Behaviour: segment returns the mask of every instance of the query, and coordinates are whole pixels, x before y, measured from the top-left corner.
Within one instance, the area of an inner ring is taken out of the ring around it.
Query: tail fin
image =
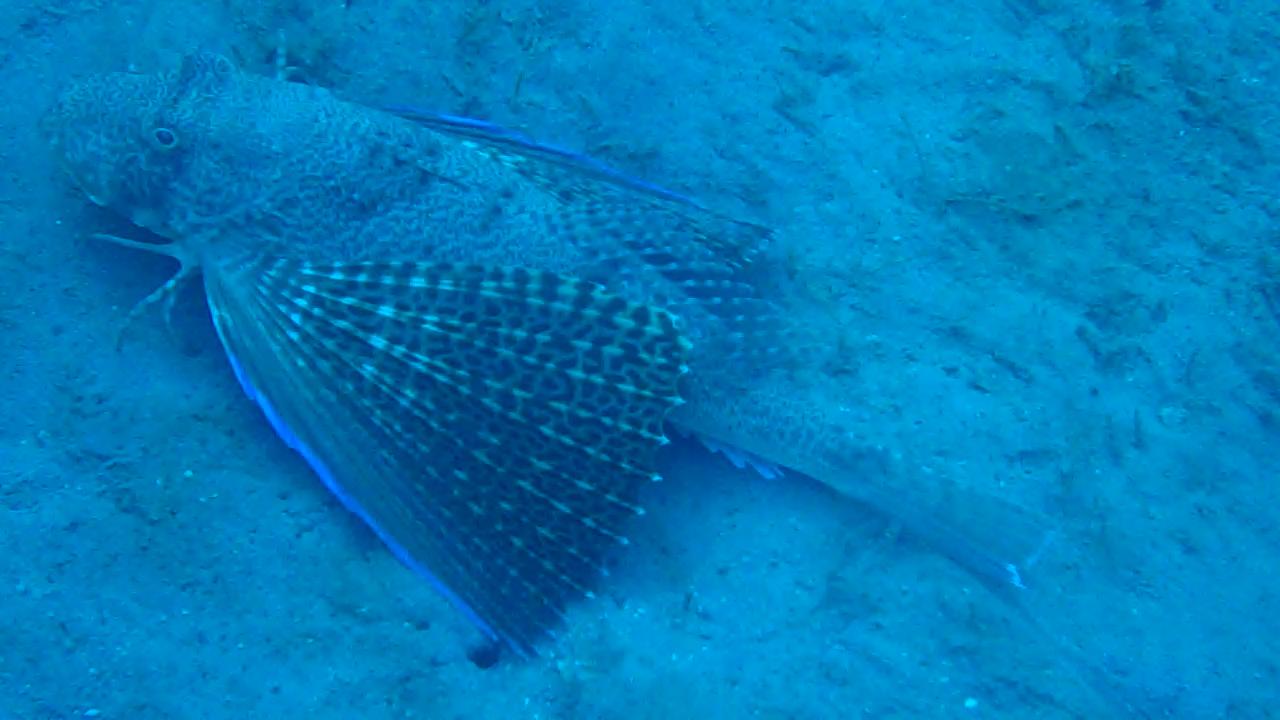
[[[242,386],[259,403],[279,435],[298,451],[349,509],[362,518],[402,561],[427,577],[485,633],[525,655],[559,620],[568,601],[589,594],[609,551],[625,543],[625,521],[639,512],[638,487],[654,478],[653,452],[665,441],[661,425],[666,412],[679,402],[675,385],[684,368],[685,342],[666,313],[613,296],[596,285],[551,274],[508,269],[407,262],[314,264],[286,259],[260,258],[208,269],[206,283],[215,325]]]
[[[1030,572],[1057,536],[1057,530],[1042,516],[1001,498],[951,485],[933,495],[914,488],[909,490],[896,484],[890,492],[877,483],[868,483],[849,495],[899,522],[907,532],[964,568],[989,587],[1004,590],[1024,590],[1031,581]]]
[[[1090,716],[1152,720],[1157,716],[1139,689],[1108,673],[1097,659],[1078,649],[1052,629],[1034,609],[1046,592],[1061,592],[1050,584],[1036,581],[1034,568],[1056,540],[1060,531],[1040,515],[988,494],[952,487],[932,495],[919,492],[886,491],[880,483],[867,483],[851,495],[902,523],[907,531],[969,572],[1014,612],[1023,623],[1029,639],[1056,658],[1066,677],[1088,693],[1079,700],[1089,707],[1076,709]]]
[[[910,536],[959,565],[992,590],[1017,592],[1025,589],[1032,580],[1029,573],[1057,535],[1056,530],[1042,515],[990,494],[967,489],[952,482],[906,475],[881,452],[853,446],[817,452],[799,469],[814,480],[898,523]]]

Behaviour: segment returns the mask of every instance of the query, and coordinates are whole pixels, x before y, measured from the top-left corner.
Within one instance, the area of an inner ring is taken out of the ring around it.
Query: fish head
[[[173,190],[188,171],[200,136],[208,126],[208,110],[239,72],[226,57],[210,53],[198,53],[187,57],[179,70],[167,73],[145,74],[118,72],[87,77],[66,88],[41,120],[41,128],[66,172],[94,203],[110,209],[159,234],[172,236],[171,225],[176,209]]]

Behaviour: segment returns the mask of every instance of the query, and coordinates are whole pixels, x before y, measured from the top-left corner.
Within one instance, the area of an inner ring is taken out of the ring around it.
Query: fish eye
[[[156,145],[162,149],[170,149],[176,146],[178,142],[177,136],[171,129],[164,127],[159,127],[153,130],[152,137]]]

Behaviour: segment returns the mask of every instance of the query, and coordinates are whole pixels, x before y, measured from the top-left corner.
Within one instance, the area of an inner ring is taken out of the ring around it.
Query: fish
[[[926,483],[894,467],[886,452],[861,445],[829,401],[836,391],[792,326],[770,254],[774,230],[710,210],[688,198],[481,121],[350,103],[327,89],[246,73],[223,55],[197,51],[173,69],[150,74],[114,73],[82,79],[63,92],[41,123],[58,159],[87,197],[161,237],[164,244],[103,235],[103,240],[176,259],[180,270],[129,313],[172,301],[179,284],[200,273],[215,329],[241,386],[281,437],[402,562],[429,580],[488,638],[525,656],[534,656],[573,602],[592,595],[606,562],[623,545],[644,485],[659,477],[655,456],[672,431],[692,435],[767,474],[802,475],[883,513],[995,587],[1019,588],[1048,535],[1042,521],[996,500]]]

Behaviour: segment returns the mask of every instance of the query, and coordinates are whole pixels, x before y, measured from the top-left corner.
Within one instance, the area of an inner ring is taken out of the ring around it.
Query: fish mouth
[[[106,209],[112,209],[111,200],[104,187],[96,186],[88,181],[88,178],[70,163],[63,159],[60,164],[74,186],[84,194],[93,204]]]
[[[59,163],[76,188],[80,190],[91,202],[100,207],[111,210],[119,210],[113,203],[113,197],[106,183],[102,182],[100,178],[94,178],[92,173],[86,173],[75,163],[63,156]],[[135,224],[142,225],[135,220]],[[130,213],[124,213],[127,217]],[[55,142],[54,147],[58,147]]]
[[[55,104],[48,109],[40,119],[38,125],[57,164],[77,188],[83,192],[93,203],[102,207],[109,207],[111,197],[103,183],[95,180],[86,168],[89,164],[79,157],[85,154],[79,147],[82,143],[73,142],[70,118],[70,110],[67,98],[68,93],[64,93]]]

